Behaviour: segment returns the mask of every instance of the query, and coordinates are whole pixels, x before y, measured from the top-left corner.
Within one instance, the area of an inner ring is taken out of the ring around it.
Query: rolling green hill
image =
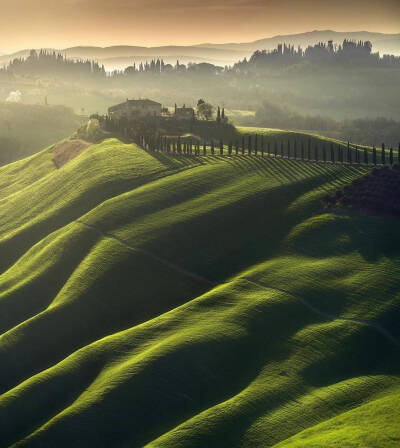
[[[276,448],[363,447],[395,448],[399,446],[400,358],[400,293],[400,238],[397,219],[362,214],[352,210],[324,211],[320,198],[368,172],[366,167],[303,163],[282,159],[234,156],[183,157],[147,152],[113,138],[90,147],[58,170],[52,162],[52,147],[27,159],[0,168],[0,447],[272,447]]]

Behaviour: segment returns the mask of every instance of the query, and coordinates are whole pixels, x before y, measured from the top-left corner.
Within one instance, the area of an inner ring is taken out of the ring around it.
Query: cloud
[[[20,103],[22,100],[22,93],[18,90],[16,91],[11,91],[8,96],[6,100],[6,102],[11,103]]]

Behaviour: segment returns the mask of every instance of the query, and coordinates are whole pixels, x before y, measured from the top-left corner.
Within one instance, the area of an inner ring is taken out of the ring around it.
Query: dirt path
[[[373,328],[397,346],[400,347],[400,342],[389,333],[383,326],[378,323],[371,321],[354,318],[348,318],[333,314],[327,313],[316,308],[313,305],[303,298],[292,294],[288,291],[275,287],[271,287],[266,284],[262,282],[245,277],[240,277],[248,282],[260,287],[264,289],[273,290],[279,291],[288,295],[301,302],[305,307],[309,309],[316,314],[326,319],[331,321],[336,320],[347,321],[359,323],[369,326]]]
[[[80,139],[70,139],[57,144],[53,147],[51,151],[52,155],[52,160],[57,169],[61,168],[63,166],[75,158],[93,144]]]
[[[131,245],[117,236],[104,232],[97,228],[80,220],[76,220],[75,222],[93,230],[105,238],[113,239],[118,242],[125,247],[133,251],[145,254],[145,255],[178,272],[184,275],[192,278],[196,280],[214,286],[218,284],[183,268],[148,251],[141,248],[138,248]]]
[[[314,313],[330,321],[338,320],[359,323],[373,328],[379,333],[400,348],[400,342],[389,333],[383,326],[378,323],[371,321],[354,318],[348,318],[333,314],[327,313],[318,309],[305,299],[295,295],[286,290],[270,286],[260,281],[245,277],[239,277],[238,280],[243,280],[256,286],[270,291],[273,290],[281,292],[299,301],[307,308]],[[106,233],[94,226],[79,220],[74,221],[81,225],[91,229],[103,237],[113,239],[130,250],[141,253],[174,270],[184,275],[192,278],[196,280],[214,287],[225,283],[217,283],[190,271],[187,270],[144,249],[135,247],[118,237],[112,234]]]

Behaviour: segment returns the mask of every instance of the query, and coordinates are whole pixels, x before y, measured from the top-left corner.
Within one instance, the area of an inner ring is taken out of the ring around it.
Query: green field
[[[400,293],[400,238],[397,219],[363,214],[352,210],[324,211],[321,198],[368,172],[366,167],[307,163],[270,157],[227,156],[186,157],[147,152],[112,138],[88,149],[58,170],[52,162],[52,148],[0,169],[0,447],[155,447],[394,448],[400,447]]]

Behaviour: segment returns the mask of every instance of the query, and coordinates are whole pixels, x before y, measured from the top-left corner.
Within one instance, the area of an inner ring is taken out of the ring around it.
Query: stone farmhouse
[[[108,116],[113,119],[117,120],[122,118],[133,119],[137,117],[145,117],[147,116],[154,117],[175,118],[181,120],[192,120],[196,118],[195,110],[191,107],[186,107],[186,104],[179,108],[175,103],[175,109],[173,114],[171,115],[167,108],[163,108],[161,104],[155,101],[148,99],[144,99],[130,100],[128,99],[124,102],[108,108]]]
[[[113,106],[108,109],[108,113],[109,117],[115,119],[119,119],[123,117],[128,118],[132,118],[140,116],[161,116],[162,109],[162,105],[159,103],[148,99],[144,99],[132,100],[127,99],[126,102]]]

